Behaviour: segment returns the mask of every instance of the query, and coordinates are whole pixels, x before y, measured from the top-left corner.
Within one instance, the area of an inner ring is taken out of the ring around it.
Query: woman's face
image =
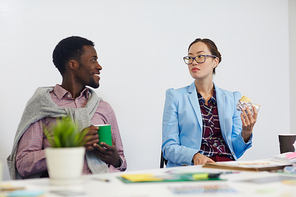
[[[188,66],[189,71],[191,75],[194,79],[208,79],[212,80],[213,70],[218,64],[218,58],[208,57],[206,57],[206,59],[204,63],[197,63],[195,60],[190,64]],[[195,57],[201,55],[212,55],[206,44],[202,42],[197,42],[191,46],[188,52],[188,56],[193,57]]]

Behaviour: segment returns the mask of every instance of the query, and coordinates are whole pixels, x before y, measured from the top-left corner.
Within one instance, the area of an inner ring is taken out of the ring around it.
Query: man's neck
[[[62,87],[66,90],[71,93],[71,94],[74,99],[80,96],[81,92],[86,88],[84,87],[79,87],[79,86],[72,83],[65,83],[63,80],[63,84],[62,82],[61,87]]]

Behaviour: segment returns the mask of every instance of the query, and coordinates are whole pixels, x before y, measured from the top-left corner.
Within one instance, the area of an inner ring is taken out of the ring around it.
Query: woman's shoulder
[[[177,89],[171,88],[166,90],[166,102],[170,103],[171,102],[178,103],[185,97],[188,95],[189,89],[190,86],[184,86],[186,87],[178,88]]]
[[[190,85],[183,87],[175,89],[176,88],[170,88],[166,90],[167,95],[168,94],[171,94],[180,95],[185,93],[189,91],[188,90],[190,86]]]
[[[239,98],[241,97],[241,93],[238,91],[231,91],[216,87],[215,86],[216,92],[217,93],[221,93],[225,95],[226,97],[230,97]]]

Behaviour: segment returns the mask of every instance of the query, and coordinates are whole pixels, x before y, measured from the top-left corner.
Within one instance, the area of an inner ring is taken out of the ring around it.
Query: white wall
[[[295,126],[293,121],[295,121],[296,119],[296,104],[295,100],[296,96],[296,59],[295,61],[296,53],[296,1],[294,0],[289,0],[289,47],[290,67],[290,110],[290,123],[291,133],[295,133],[296,135],[296,131]]]
[[[95,91],[113,106],[116,113],[124,145],[129,170],[159,168],[162,114],[166,88],[187,86],[192,80],[182,59],[187,53],[187,47],[197,37],[208,37],[215,41],[221,52],[223,59],[216,71],[215,82],[218,86],[233,91],[237,89],[257,103],[262,105],[254,132],[253,146],[241,159],[254,159],[271,157],[279,153],[277,133],[290,133],[289,84],[289,47],[288,0],[223,0],[204,1],[200,0],[165,0],[161,1],[151,0],[147,1],[125,0],[102,1],[80,0],[48,1],[26,0],[0,0],[0,93],[0,160],[6,164],[6,158],[10,153],[15,132],[26,103],[38,86],[49,86],[61,82],[61,77],[51,61],[52,50],[61,39],[73,35],[79,35],[94,41],[99,55],[99,61],[103,68],[101,75],[101,87]],[[4,164],[4,179],[9,179],[7,168]]]

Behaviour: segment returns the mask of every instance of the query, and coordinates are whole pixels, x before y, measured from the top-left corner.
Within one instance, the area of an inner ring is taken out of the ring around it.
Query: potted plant
[[[63,117],[65,118],[57,119],[56,124],[52,127],[48,128],[44,126],[43,130],[49,142],[51,147],[46,148],[45,150],[47,166],[50,179],[50,184],[55,185],[64,185],[77,184],[81,182],[81,177],[83,166],[84,161],[85,147],[83,147],[87,140],[86,138],[87,130],[79,131],[77,125],[68,117]]]

